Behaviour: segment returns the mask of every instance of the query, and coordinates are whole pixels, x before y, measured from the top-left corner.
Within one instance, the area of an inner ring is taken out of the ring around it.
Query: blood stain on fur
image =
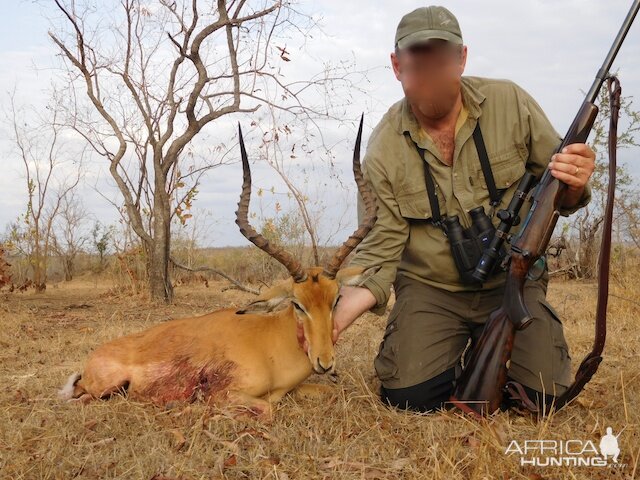
[[[193,401],[200,397],[207,398],[227,389],[233,380],[233,372],[236,366],[234,362],[228,361],[213,361],[203,366],[193,365],[188,358],[182,358],[175,361],[157,366],[155,370],[154,380],[138,394],[158,405],[164,405],[173,401]]]

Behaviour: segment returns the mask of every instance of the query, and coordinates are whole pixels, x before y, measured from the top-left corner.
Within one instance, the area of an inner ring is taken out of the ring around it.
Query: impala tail
[[[58,392],[58,397],[62,400],[70,400],[76,398],[84,393],[83,389],[78,385],[79,380],[82,378],[80,373],[75,372],[69,376],[67,381]]]

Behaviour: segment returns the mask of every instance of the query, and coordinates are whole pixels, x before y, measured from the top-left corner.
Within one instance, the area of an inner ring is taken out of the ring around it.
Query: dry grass
[[[380,340],[385,318],[365,315],[345,333],[338,345],[339,375],[335,396],[321,402],[288,396],[276,407],[275,420],[267,426],[250,419],[234,419],[228,412],[195,404],[167,410],[118,398],[82,406],[59,403],[55,392],[71,372],[79,368],[89,351],[106,340],[172,318],[203,313],[225,306],[242,304],[250,296],[232,291],[220,292],[222,284],[179,286],[174,306],[152,306],[142,297],[115,296],[95,282],[78,280],[40,294],[12,294],[0,299],[0,377],[4,386],[0,393],[0,475],[1,479],[106,478],[137,479],[209,479],[214,478],[339,479],[624,478],[640,476],[640,406],[639,337],[640,323],[639,288],[631,276],[618,276],[611,293],[609,338],[602,367],[576,403],[540,422],[511,413],[499,414],[483,425],[452,412],[423,415],[390,410],[379,403],[372,361]],[[535,468],[519,466],[519,458],[503,454],[511,439],[599,440],[608,425],[617,433],[624,427],[620,440],[622,468],[566,467]],[[563,316],[575,364],[591,346],[596,291],[593,284],[553,282],[549,298]],[[328,382],[327,378],[316,377],[313,381]]]

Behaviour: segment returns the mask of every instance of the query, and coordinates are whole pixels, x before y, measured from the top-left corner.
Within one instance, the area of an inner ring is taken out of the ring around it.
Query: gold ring
[[[574,174],[574,176],[577,176],[580,170],[580,167],[576,167]]]

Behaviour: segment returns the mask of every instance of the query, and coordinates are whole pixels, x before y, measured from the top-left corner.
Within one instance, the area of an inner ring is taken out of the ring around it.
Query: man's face
[[[427,43],[401,50],[391,54],[392,64],[396,77],[402,84],[405,95],[413,107],[418,108],[425,117],[435,120],[442,118],[448,114],[454,106],[460,92],[460,83],[466,60],[466,47],[441,40],[432,40]]]

